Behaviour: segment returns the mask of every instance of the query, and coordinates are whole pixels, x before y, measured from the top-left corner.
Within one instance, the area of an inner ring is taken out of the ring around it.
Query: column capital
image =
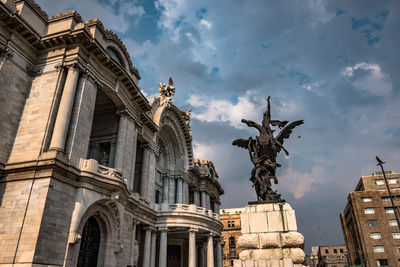
[[[117,110],[116,114],[121,117],[123,117],[125,116],[134,123],[136,124],[134,125],[140,126],[141,124],[140,119],[132,112],[127,108],[124,108]]]
[[[161,232],[168,232],[168,227],[160,227],[157,229]]]
[[[197,232],[200,230],[196,228],[189,228],[188,231],[191,232]]]
[[[144,226],[143,229],[147,231],[156,231],[156,227],[155,227],[148,225],[146,226]]]

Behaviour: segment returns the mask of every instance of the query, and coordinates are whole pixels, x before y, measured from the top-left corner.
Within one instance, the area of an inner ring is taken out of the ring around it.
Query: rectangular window
[[[375,182],[376,185],[384,185],[384,180],[382,179],[376,179]]]
[[[399,254],[400,252],[400,246],[396,246],[396,250]]]
[[[370,238],[373,239],[381,239],[381,233],[377,232],[378,233],[370,233]]]
[[[386,259],[378,259],[376,260],[377,266],[388,266],[388,260]]]
[[[384,251],[384,246],[373,246],[373,249],[375,253],[383,253]]]
[[[385,209],[387,214],[394,214],[394,209],[392,208],[386,207]]]
[[[392,179],[388,179],[388,183],[391,184],[397,184],[398,182],[397,178],[390,178]]]
[[[325,249],[325,253],[328,254],[329,254],[329,250],[327,249]]]
[[[362,200],[362,202],[371,202],[372,201],[371,197],[363,197]]]
[[[375,220],[368,220],[367,222],[368,226],[378,226],[378,222]]]
[[[231,227],[231,223],[232,222],[228,221],[228,227]]]
[[[334,249],[334,254],[337,254],[337,249]]]
[[[398,232],[394,232],[396,233],[392,233],[393,239],[400,239],[400,233]]]
[[[235,227],[235,222],[233,221],[231,221],[231,227]]]
[[[390,197],[382,197],[382,201],[390,201]]]
[[[397,220],[395,219],[390,219],[389,221],[389,225],[392,226],[398,226]]]
[[[365,208],[364,211],[365,214],[374,214],[375,213],[373,208]]]
[[[340,249],[340,253],[343,253],[344,252],[343,249]]]

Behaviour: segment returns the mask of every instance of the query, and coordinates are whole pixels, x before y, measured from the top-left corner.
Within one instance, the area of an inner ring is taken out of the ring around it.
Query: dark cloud
[[[148,95],[157,94],[157,83],[173,76],[177,90],[174,101],[177,106],[193,109],[192,125],[196,156],[214,161],[225,191],[222,201],[223,208],[243,206],[256,197],[248,179],[252,168],[247,152],[231,145],[232,139],[253,136],[258,132],[240,127],[237,118],[247,116],[260,122],[265,106],[265,96],[272,95],[273,117],[292,120],[304,118],[305,124],[295,129],[293,137],[285,142],[285,146],[290,152],[290,158],[278,157],[283,166],[278,173],[280,181],[277,187],[287,201],[295,208],[299,229],[305,236],[307,250],[314,245],[343,243],[338,213],[344,208],[348,192],[353,190],[359,178],[376,170],[375,155],[381,156],[387,163],[387,170],[399,170],[397,163],[400,159],[400,113],[398,108],[400,87],[400,66],[398,25],[400,25],[400,3],[396,1],[346,1],[305,0],[283,1],[227,1],[186,1],[160,0],[150,6],[144,5],[145,14],[136,25],[135,19],[111,20],[117,11],[114,6],[105,4],[111,13],[92,14],[100,9],[95,0],[89,1],[82,5],[76,1],[53,1],[39,0],[54,14],[56,9],[75,8],[86,16],[100,17],[108,28],[116,27],[116,23],[122,23],[122,36],[142,77],[139,85]],[[194,106],[189,101],[193,95],[206,103]],[[142,36],[134,36],[140,33],[139,26],[147,32]],[[219,106],[210,110],[210,105]],[[96,7],[90,9],[90,2]]]

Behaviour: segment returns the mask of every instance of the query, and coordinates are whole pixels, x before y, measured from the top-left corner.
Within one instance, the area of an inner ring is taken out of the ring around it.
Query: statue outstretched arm
[[[261,125],[253,121],[249,120],[242,119],[241,122],[246,124],[249,127],[253,127],[257,129],[259,129],[257,130],[261,133],[264,129]]]

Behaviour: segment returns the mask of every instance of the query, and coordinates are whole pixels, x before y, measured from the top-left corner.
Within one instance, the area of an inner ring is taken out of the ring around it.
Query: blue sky
[[[276,187],[286,200],[295,208],[300,232],[305,235],[307,251],[311,245],[344,243],[338,214],[345,206],[348,192],[353,190],[360,177],[379,170],[374,159],[377,154],[385,161],[387,170],[399,171],[400,149],[399,82],[400,59],[398,51],[400,46],[399,21],[400,2],[396,1],[336,1],[314,0],[269,1],[209,0],[200,1],[166,0],[153,1],[101,0],[70,1],[36,0],[49,15],[74,8],[86,19],[98,17],[105,26],[120,35],[142,77],[139,85],[149,98],[157,94],[157,84],[172,76],[177,87],[174,103],[183,109],[193,109],[191,124],[193,131],[195,157],[213,160],[218,170],[225,194],[222,198],[222,206],[226,208],[243,206],[256,198],[249,179],[251,167],[247,152],[231,146],[232,140],[241,137],[246,138],[257,133],[241,124],[239,119],[244,118],[260,121],[266,106],[265,97],[272,96],[272,118],[292,120],[305,119],[305,124],[295,129],[294,138],[284,143],[291,157],[280,156],[278,160],[283,166],[278,172],[279,185]]]

